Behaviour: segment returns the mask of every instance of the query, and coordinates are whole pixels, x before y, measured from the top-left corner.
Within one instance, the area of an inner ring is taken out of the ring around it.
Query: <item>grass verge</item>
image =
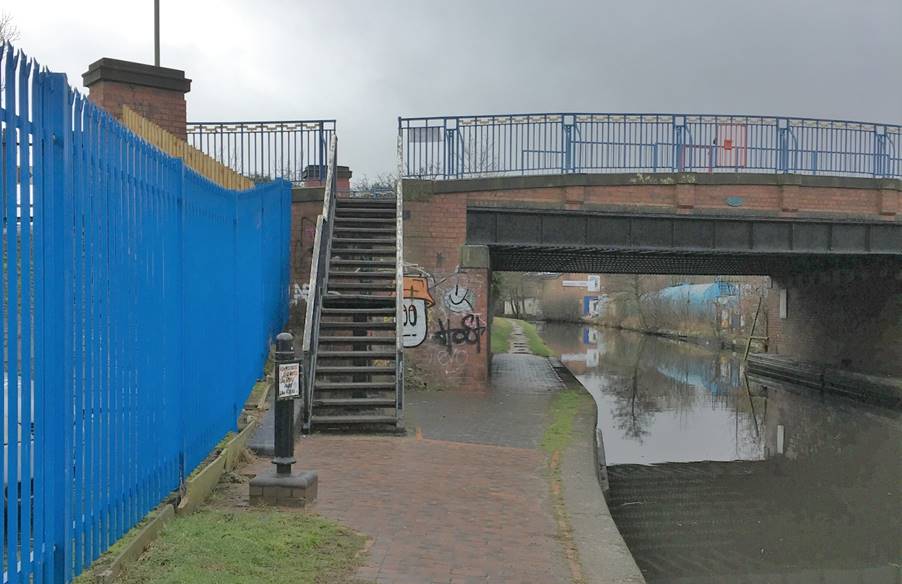
[[[551,423],[546,427],[542,441],[542,448],[550,455],[557,451],[561,451],[567,447],[572,440],[573,421],[578,412],[589,407],[591,398],[586,392],[580,389],[569,388],[561,391],[556,394],[550,407]]]
[[[361,561],[365,538],[316,515],[272,510],[225,510],[208,508],[173,520],[137,563],[130,565],[125,573],[116,581],[120,584],[175,584],[188,582],[200,584],[237,584],[249,582],[264,582],[280,584],[349,582],[354,571]]]
[[[539,334],[535,325],[526,321],[517,321],[522,328],[527,338],[529,348],[532,353],[539,356],[548,357],[554,356],[554,351],[546,345]]]
[[[563,453],[572,440],[574,419],[579,411],[589,406],[592,398],[582,390],[570,387],[561,391],[553,399],[550,409],[551,420],[543,435],[542,448],[550,455],[548,459],[552,505],[557,525],[558,538],[562,544],[571,574],[571,584],[586,584],[586,578],[580,561],[577,547],[575,543],[572,526],[562,493],[561,460]]]
[[[513,328],[513,323],[510,319],[499,317],[494,317],[492,321],[491,330],[491,353],[505,353],[509,351],[510,336]]]

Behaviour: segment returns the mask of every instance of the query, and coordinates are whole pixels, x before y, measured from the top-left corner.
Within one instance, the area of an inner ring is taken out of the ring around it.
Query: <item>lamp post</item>
[[[154,63],[156,67],[160,67],[160,9],[159,4],[160,0],[154,0]]]

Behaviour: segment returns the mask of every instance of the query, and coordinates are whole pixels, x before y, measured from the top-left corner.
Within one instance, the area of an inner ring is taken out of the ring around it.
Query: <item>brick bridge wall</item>
[[[461,265],[461,247],[466,243],[467,205],[579,210],[749,215],[810,218],[819,217],[854,218],[892,222],[902,221],[902,182],[894,180],[766,175],[689,174],[669,175],[615,175],[609,174],[494,178],[445,181],[404,180],[405,208],[405,261],[416,264],[430,285],[433,307],[429,309],[428,333],[424,342],[406,353],[433,377],[447,384],[471,388],[482,387],[488,376],[490,356],[487,328],[474,327],[476,316],[482,325],[489,320],[491,273],[486,267]],[[844,284],[835,279],[816,289],[782,275],[773,275],[790,287],[791,309],[785,321],[769,310],[768,322],[775,323],[773,348],[782,353],[847,362],[864,371],[902,374],[899,280],[898,272],[892,276],[896,292],[871,290],[872,277],[860,275]],[[874,309],[850,310],[858,298],[869,298]],[[448,326],[459,332],[452,340],[449,354],[448,338],[440,328]],[[486,340],[472,343],[474,335]]]
[[[835,270],[827,273],[774,275],[769,293],[767,318],[769,341],[769,351],[865,373],[902,377],[902,270]],[[780,295],[784,295],[785,313],[780,311]]]

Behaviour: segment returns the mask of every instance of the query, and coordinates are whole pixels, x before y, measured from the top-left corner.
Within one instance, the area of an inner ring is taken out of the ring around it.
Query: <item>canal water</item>
[[[608,500],[612,515],[649,583],[703,583],[902,583],[902,417],[898,412],[877,408],[810,390],[746,379],[738,355],[722,350],[624,331],[547,323],[541,335],[596,399],[611,487]]]

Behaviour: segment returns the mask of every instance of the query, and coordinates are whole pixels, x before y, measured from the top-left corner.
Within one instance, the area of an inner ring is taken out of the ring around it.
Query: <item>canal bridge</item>
[[[428,283],[434,303],[428,314],[429,341],[412,348],[411,356],[433,373],[463,385],[479,386],[489,375],[490,350],[478,337],[488,335],[492,271],[523,271],[652,274],[762,275],[771,277],[768,312],[770,351],[874,373],[899,375],[902,352],[902,128],[897,125],[774,117],[653,114],[555,114],[412,118],[399,119],[399,143],[405,215],[405,258]]]

